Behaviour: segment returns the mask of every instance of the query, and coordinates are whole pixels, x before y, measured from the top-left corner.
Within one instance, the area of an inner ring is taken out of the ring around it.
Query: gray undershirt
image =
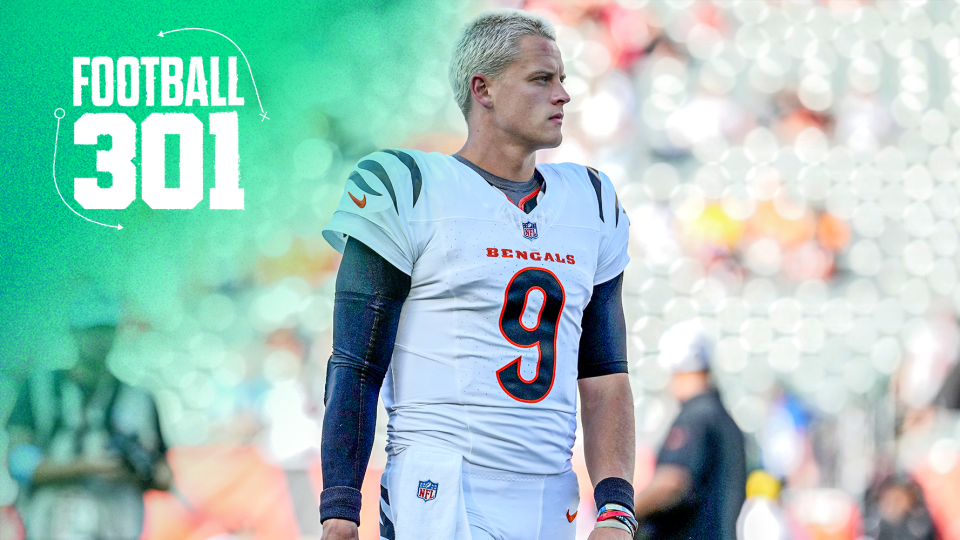
[[[454,154],[453,157],[476,172],[490,184],[502,191],[507,198],[516,206],[523,198],[540,189],[541,185],[541,177],[535,173],[528,181],[518,182],[497,176],[481,168],[458,154]]]

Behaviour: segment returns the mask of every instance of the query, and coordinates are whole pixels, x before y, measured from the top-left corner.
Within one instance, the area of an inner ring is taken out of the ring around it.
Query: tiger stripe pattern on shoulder
[[[413,206],[415,207],[418,201],[422,187],[422,175],[419,167],[413,157],[406,153],[395,149],[388,150],[382,152],[395,156],[407,167],[410,172],[413,192]]]
[[[602,186],[598,171],[591,167],[586,167],[590,181],[596,194],[599,211],[599,216],[602,222],[605,222],[604,218],[602,198],[601,188]]]
[[[415,207],[419,199],[422,189],[422,173],[415,159],[409,154],[399,150],[390,149],[379,151],[397,158],[409,171],[412,185],[413,205]],[[398,201],[394,184],[383,165],[379,161],[372,159],[366,159],[358,163],[357,168],[370,172],[380,180],[392,200],[395,210],[399,214]],[[357,171],[352,171],[349,177],[363,192],[376,196],[382,195],[370,186]]]

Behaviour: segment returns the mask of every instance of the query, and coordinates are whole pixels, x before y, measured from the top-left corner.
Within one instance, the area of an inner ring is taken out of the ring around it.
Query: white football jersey
[[[582,316],[595,286],[617,277],[627,265],[628,220],[607,177],[592,169],[568,163],[536,165],[547,186],[535,209],[527,215],[473,170],[449,155],[406,150],[389,150],[371,154],[359,162],[348,179],[340,206],[323,232],[325,239],[342,253],[347,236],[355,237],[412,278],[410,293],[403,306],[394,352],[381,394],[389,415],[388,444],[401,446],[416,443],[447,448],[461,453],[469,463],[501,470],[534,474],[557,474],[569,470],[576,427],[578,356]]]

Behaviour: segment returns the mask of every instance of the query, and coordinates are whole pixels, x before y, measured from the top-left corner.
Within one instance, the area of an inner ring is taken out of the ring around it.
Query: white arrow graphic
[[[56,133],[52,169],[54,182],[59,196],[65,205],[78,216],[92,223],[103,226],[114,228],[118,230],[123,228],[120,224],[112,225],[101,223],[88,218],[82,215],[69,205],[64,198],[59,188],[56,176],[56,161],[58,141],[59,136],[60,120],[65,116],[65,112],[63,108],[58,108],[54,111],[54,115],[57,119],[57,129]]]
[[[259,106],[260,106],[262,121],[269,118],[263,108],[257,88],[255,80],[252,73],[252,69],[247,58],[240,47],[231,39],[227,36],[219,32],[213,30],[202,28],[183,28],[167,31],[162,31],[157,35],[162,38],[166,34],[184,31],[202,31],[214,33],[230,41],[237,49],[243,57],[247,65],[258,101]]]

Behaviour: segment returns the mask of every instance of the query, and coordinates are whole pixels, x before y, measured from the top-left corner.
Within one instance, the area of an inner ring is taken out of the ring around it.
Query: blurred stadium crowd
[[[715,337],[714,379],[737,424],[748,436],[749,469],[764,469],[783,483],[782,499],[793,539],[879,539],[880,524],[929,519],[943,539],[960,539],[960,274],[960,2],[928,0],[661,0],[528,2],[469,2],[449,11],[437,40],[449,39],[466,19],[488,8],[518,7],[543,14],[556,24],[571,96],[562,145],[538,159],[587,163],[609,174],[631,221],[631,258],[624,287],[639,444],[638,489],[652,472],[653,456],[678,408],[667,392],[668,369],[657,360],[657,344],[665,328],[698,317]],[[368,133],[348,127],[350,112],[317,105],[306,113],[309,134],[285,151],[290,167],[266,173],[277,188],[256,206],[264,225],[247,237],[219,230],[191,262],[190,277],[166,306],[148,311],[129,300],[109,366],[121,381],[148,389],[157,401],[180,496],[149,492],[146,539],[233,537],[266,539],[319,537],[315,503],[320,484],[318,452],[325,363],[330,351],[333,283],[339,257],[318,234],[336,206],[349,169],[360,156],[384,146],[454,153],[464,138],[464,123],[446,82],[446,57],[425,60],[397,110],[378,108]],[[22,373],[6,372],[1,412],[8,415]],[[364,509],[363,538],[376,538],[376,491]],[[368,477],[375,491],[386,432],[381,424]],[[18,486],[0,472],[0,504],[13,504]],[[300,72],[290,68],[290,96],[298,93]]]

